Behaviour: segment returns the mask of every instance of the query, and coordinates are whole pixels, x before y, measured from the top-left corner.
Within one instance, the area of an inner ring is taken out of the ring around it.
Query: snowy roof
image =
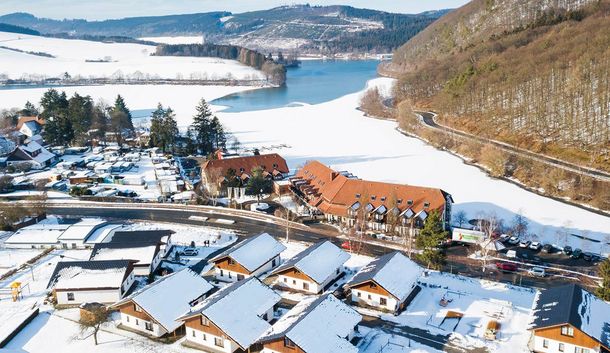
[[[343,265],[351,256],[335,245],[328,241],[322,241],[304,250],[289,260],[272,272],[275,274],[280,273],[287,269],[294,267],[307,276],[319,284],[323,282],[335,273],[336,269]]]
[[[172,332],[182,325],[182,322],[177,320],[180,315],[190,310],[192,302],[200,298],[210,291],[214,287],[198,274],[188,268],[166,276],[126,297],[112,306],[117,307],[130,301],[134,302],[169,332]]]
[[[351,287],[367,281],[372,280],[382,287],[392,295],[401,301],[407,298],[421,273],[421,268],[415,263],[399,252],[396,251],[377,258],[361,269],[352,279],[348,285]]]
[[[133,260],[137,261],[137,265],[144,265],[151,264],[157,252],[157,245],[120,244],[110,243],[98,243],[94,245],[91,253],[90,260]]]
[[[558,325],[569,324],[583,332],[600,343],[608,349],[610,346],[610,304],[603,301],[574,283],[562,286],[546,289],[538,293],[536,297],[533,318],[530,328],[534,330]]]
[[[181,320],[200,314],[206,317],[243,348],[247,348],[272,326],[261,317],[282,299],[279,295],[255,277],[250,278],[234,283],[223,288],[182,316]]]
[[[54,287],[57,289],[96,288],[120,288],[127,273],[130,261],[124,260],[110,260],[108,261],[62,261],[57,264],[52,274],[48,283],[47,288]]]
[[[246,239],[211,259],[210,262],[214,262],[226,257],[230,257],[249,271],[252,272],[254,271],[278,255],[287,248],[266,232],[262,234],[252,237]]]
[[[100,243],[104,241],[106,237],[117,229],[120,228],[120,225],[114,224],[107,224],[100,227],[93,231],[91,235],[86,239],[86,243],[91,244]]]
[[[67,224],[36,224],[36,225],[25,227],[17,231],[6,240],[5,243],[10,244],[55,244],[58,242],[58,238],[71,226]]]
[[[106,221],[98,218],[84,218],[77,223],[70,226],[59,238],[61,240],[86,240],[90,234],[101,226],[106,224]]]
[[[302,301],[289,311],[268,330],[259,341],[264,343],[273,340],[284,337],[288,338],[302,349],[305,353],[333,353],[337,352],[348,353],[355,353],[359,351],[346,338],[362,318],[356,311],[339,300],[331,294],[327,294],[320,297],[312,297]]]

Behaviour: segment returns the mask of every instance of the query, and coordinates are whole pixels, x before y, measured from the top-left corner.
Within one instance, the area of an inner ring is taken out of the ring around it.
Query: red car
[[[518,266],[514,263],[506,262],[502,262],[500,263],[496,263],[496,266],[498,270],[505,272],[514,272],[518,270]]]
[[[350,242],[346,241],[341,244],[341,248],[345,249],[346,250],[351,251],[352,249],[351,244],[350,246]]]

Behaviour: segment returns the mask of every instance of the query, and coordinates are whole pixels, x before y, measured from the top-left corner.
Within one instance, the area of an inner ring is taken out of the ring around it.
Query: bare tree
[[[454,223],[458,225],[460,227],[462,227],[464,223],[468,222],[468,218],[466,212],[462,210],[459,210],[454,216]]]
[[[204,191],[206,196],[212,201],[212,205],[216,207],[218,200],[221,190],[222,185],[221,184],[221,180],[223,176],[222,174],[222,170],[218,168],[207,170],[206,174],[207,182]]]
[[[87,331],[92,331],[92,335],[94,339],[94,344],[98,346],[98,339],[97,335],[102,326],[106,324],[110,319],[110,313],[105,306],[101,305],[90,305],[90,307],[82,311],[81,316],[79,323],[81,330],[83,334],[89,332]]]
[[[291,223],[296,219],[296,215],[290,210],[285,208],[283,209],[277,209],[274,213],[275,216],[282,219],[282,225],[285,229],[285,237],[286,235],[285,241],[289,243],[289,238],[291,230]]]
[[[488,262],[490,253],[495,250],[495,240],[494,235],[500,228],[502,221],[497,217],[495,213],[491,213],[487,214],[483,214],[480,216],[478,218],[477,228],[484,233],[484,239],[478,242],[480,249],[481,258],[482,264],[482,272],[485,272]]]

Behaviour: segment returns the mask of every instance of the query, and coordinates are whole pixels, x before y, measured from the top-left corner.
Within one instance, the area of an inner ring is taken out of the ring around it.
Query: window
[[[232,276],[231,272],[228,272],[228,278],[232,278]]]
[[[153,331],[153,327],[151,323],[149,322],[145,322],[145,329],[149,331]]]
[[[196,337],[196,331],[194,330],[192,330],[192,337]]]
[[[293,279],[293,285],[296,285],[296,280]]]
[[[74,293],[69,292],[68,294],[67,292],[67,300],[70,301],[74,301],[75,299]]]
[[[381,198],[380,200],[382,201],[382,202],[386,200],[386,197],[384,196],[382,197]]]
[[[240,274],[237,274],[237,280],[239,281],[244,279],[245,278],[244,275]]]
[[[357,297],[360,298],[361,296],[361,292],[357,292]]]
[[[284,337],[284,346],[289,348],[293,348],[295,347],[295,343],[291,341],[288,337]]]
[[[209,326],[209,321],[206,317],[202,316],[201,319],[201,325],[205,326]]]
[[[378,286],[374,283],[371,283],[370,286],[370,288],[375,288]]]
[[[340,272],[340,268],[337,268],[336,270],[336,274],[339,274]]]
[[[305,282],[303,282],[303,289],[305,290],[309,290],[309,283]]]
[[[374,200],[372,201],[376,200],[376,196],[374,195],[372,195],[371,198],[371,200]]]
[[[558,350],[560,352],[564,352],[565,350],[565,345],[563,343],[559,343]]]
[[[273,259],[272,262],[272,267],[275,267],[276,265],[276,259]]]
[[[224,347],[224,340],[220,338],[215,337],[214,340],[214,344],[219,347]]]
[[[203,340],[206,341],[207,341],[207,337],[205,333],[203,335]]]
[[[413,200],[407,200],[407,204],[409,205],[413,205]]]
[[[570,326],[562,326],[561,329],[561,335],[573,337],[574,335],[574,331],[572,327]]]
[[[230,265],[235,265],[235,261],[231,258],[230,257],[228,261]]]
[[[398,199],[397,202],[397,204],[402,204],[402,199]]]
[[[372,298],[371,294],[368,294],[368,299],[371,300]]]
[[[224,272],[221,268],[220,272],[220,276],[223,277],[224,276]]]
[[[130,322],[130,318],[127,314],[125,317],[126,318],[126,322]]]
[[[285,277],[284,276],[283,280],[286,284],[287,282],[287,278]]]
[[[140,308],[137,304],[134,304],[134,310],[137,312],[142,312],[141,306]]]
[[[137,318],[135,322],[136,326],[139,326],[139,321]]]
[[[361,197],[361,193],[360,195],[359,193],[354,196],[358,199]]]
[[[543,344],[542,342],[543,348],[548,348],[549,346],[549,340],[547,339],[543,339]]]
[[[387,299],[383,297],[381,297],[380,300],[380,305],[384,306],[387,305]]]
[[[425,202],[424,204],[424,208],[427,208],[431,205],[430,204],[429,202]]]

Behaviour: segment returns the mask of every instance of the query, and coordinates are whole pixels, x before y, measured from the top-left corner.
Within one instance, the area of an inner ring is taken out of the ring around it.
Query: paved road
[[[189,211],[165,209],[137,208],[123,208],[113,204],[91,207],[84,205],[80,208],[49,204],[49,213],[65,216],[76,216],[101,217],[113,220],[138,220],[209,226],[234,230],[238,235],[247,237],[265,232],[281,239],[285,237],[285,229],[281,226],[267,221],[241,217],[237,215],[221,215],[217,212],[200,210]],[[461,254],[455,254],[450,247],[448,253],[448,261],[445,267],[444,271],[476,278],[486,278],[507,283],[540,288],[548,287],[551,282],[554,286],[562,282],[570,282],[570,278],[538,278],[525,276],[521,274],[503,273],[493,270],[482,273],[480,262],[468,259]],[[321,230],[310,226],[303,229],[291,229],[290,240],[313,243],[322,240],[328,240],[339,246],[343,243],[344,239],[338,238],[339,232],[331,233],[326,227]],[[391,248],[369,243],[362,243],[361,254],[377,257],[395,250]],[[219,218],[234,221],[234,224],[218,223],[213,221]],[[189,219],[190,216],[209,217],[208,221]]]
[[[555,158],[537,153],[521,148],[490,139],[481,137],[458,130],[438,124],[435,120],[436,115],[431,112],[416,112],[421,115],[423,123],[429,127],[458,135],[465,138],[475,140],[479,142],[492,144],[497,147],[514,154],[525,156],[543,163],[572,172],[578,173],[606,181],[610,181],[610,173],[593,168],[585,167]]]

